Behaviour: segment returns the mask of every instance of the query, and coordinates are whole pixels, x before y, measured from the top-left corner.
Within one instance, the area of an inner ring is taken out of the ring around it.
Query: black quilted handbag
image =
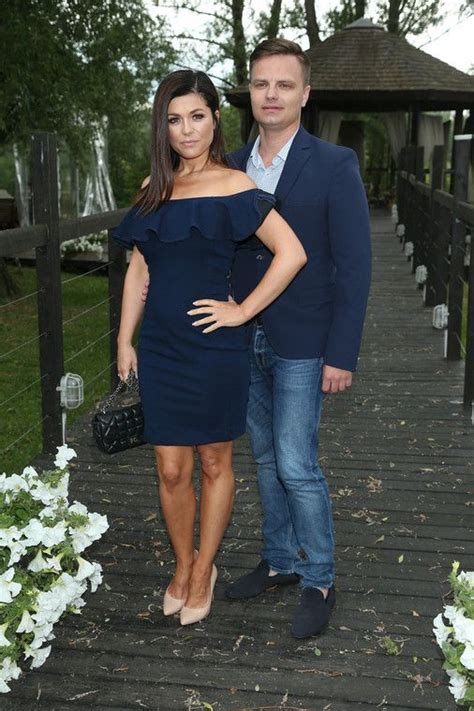
[[[99,411],[94,416],[92,420],[92,430],[95,441],[99,449],[104,452],[110,454],[128,449],[143,444],[144,417],[141,402],[126,405],[118,409],[109,409],[124,386],[135,392],[138,390],[138,382],[132,371],[126,381],[121,381],[114,392]]]

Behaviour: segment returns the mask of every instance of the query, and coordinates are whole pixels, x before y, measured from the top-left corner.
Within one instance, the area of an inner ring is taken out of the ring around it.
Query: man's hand
[[[352,385],[352,372],[347,370],[337,368],[327,365],[323,365],[323,379],[321,388],[324,393],[335,393],[344,391]]]
[[[149,286],[149,281],[150,283],[149,276],[146,280],[142,289],[141,296],[143,303],[147,303],[146,302]]]

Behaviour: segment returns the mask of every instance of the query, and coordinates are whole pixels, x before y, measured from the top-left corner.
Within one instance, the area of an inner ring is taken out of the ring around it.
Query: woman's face
[[[174,151],[184,159],[195,159],[208,152],[213,139],[215,122],[218,117],[218,112],[215,117],[200,94],[192,93],[177,97],[171,100],[168,107],[168,120],[170,144]]]

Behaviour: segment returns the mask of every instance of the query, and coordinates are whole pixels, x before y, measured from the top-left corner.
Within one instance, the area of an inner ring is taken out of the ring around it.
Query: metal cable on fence
[[[20,395],[32,387],[40,382],[46,377],[48,377],[46,373],[39,378],[28,385],[21,390],[16,392],[8,398],[2,402],[0,404],[0,409],[6,404]]]
[[[3,309],[14,305],[29,298],[31,298],[38,295],[41,292],[45,290],[41,289],[40,289],[36,291],[18,298],[12,301],[10,301],[4,304],[0,304],[0,309]]]
[[[84,278],[86,276],[102,269],[112,264],[114,262],[110,261],[106,262],[99,264],[101,265],[85,272],[70,278],[61,281],[61,284],[64,285],[72,282],[78,279]]]
[[[102,305],[111,301],[113,297],[109,297],[89,308],[84,310],[78,314],[64,321],[63,322],[63,326],[64,326],[72,322],[82,316],[92,311]]]
[[[7,352],[2,354],[0,354],[0,360],[4,359],[5,358],[15,352],[19,350],[25,346],[42,338],[43,336],[47,335],[45,331],[37,336],[34,337],[26,341]]]
[[[102,375],[107,371],[113,366],[116,365],[116,361],[114,360],[87,382],[84,384],[84,388],[89,386],[94,382]]]
[[[36,429],[46,420],[49,415],[48,414],[36,423],[34,425],[24,432],[15,440],[7,446],[7,447],[0,451],[0,455],[4,454],[30,433],[32,431]]]
[[[76,358],[84,352],[108,336],[117,329],[113,328],[82,349],[65,360],[64,363],[65,364],[69,363],[72,360]]]

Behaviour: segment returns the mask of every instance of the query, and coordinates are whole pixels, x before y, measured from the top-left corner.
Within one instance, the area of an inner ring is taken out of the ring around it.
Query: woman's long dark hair
[[[214,135],[209,151],[209,161],[216,164],[227,165],[221,122],[215,117],[215,113],[219,108],[219,100],[216,88],[208,76],[203,71],[185,70],[178,70],[167,75],[160,84],[154,99],[152,119],[151,152],[151,160],[150,179],[148,185],[139,192],[135,200],[135,205],[138,205],[142,214],[146,214],[156,210],[165,202],[169,200],[173,190],[174,180],[174,174],[180,163],[180,157],[170,145],[169,137],[168,108],[172,99],[192,93],[200,95],[211,111],[215,122]]]

